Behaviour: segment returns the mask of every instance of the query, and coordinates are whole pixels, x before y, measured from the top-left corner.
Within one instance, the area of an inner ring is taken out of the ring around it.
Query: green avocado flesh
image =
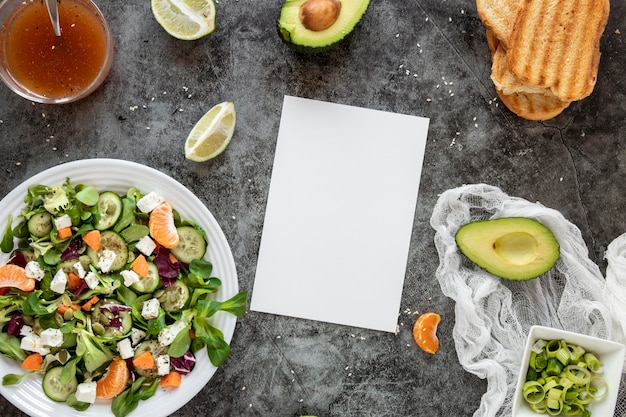
[[[522,281],[535,278],[550,270],[559,258],[560,250],[559,244],[551,231],[541,223],[532,219],[519,217],[513,217],[471,222],[461,227],[455,237],[458,248],[471,261],[492,274],[505,279]]]
[[[305,3],[317,0],[286,0],[282,8],[278,22],[278,30],[281,37],[285,42],[304,51],[313,52],[324,51],[334,46],[346,37],[353,30],[368,8],[369,0],[340,0],[340,9],[337,19],[328,28],[321,30],[312,30],[307,28],[304,24],[301,18],[301,8]]]

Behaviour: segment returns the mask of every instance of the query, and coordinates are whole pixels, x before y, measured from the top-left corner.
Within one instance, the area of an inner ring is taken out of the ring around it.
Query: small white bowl
[[[604,398],[592,401],[587,407],[596,416],[613,416],[620,384],[626,348],[623,344],[590,336],[542,326],[533,326],[530,330],[525,346],[512,409],[512,417],[536,417],[541,415],[533,412],[523,397],[522,388],[525,381],[532,347],[537,340],[542,339],[547,341],[555,339],[562,340],[578,345],[586,350],[595,354],[603,365],[603,376],[607,384],[608,392]]]

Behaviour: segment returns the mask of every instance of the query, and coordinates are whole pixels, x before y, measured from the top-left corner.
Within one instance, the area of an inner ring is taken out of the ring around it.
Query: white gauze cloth
[[[483,184],[473,184],[446,191],[439,198],[431,217],[431,225],[435,230],[435,242],[440,262],[436,275],[443,293],[455,301],[455,324],[453,330],[454,343],[460,363],[467,371],[487,380],[487,390],[481,398],[480,407],[473,413],[474,417],[509,417],[527,335],[532,325],[542,325],[585,334],[624,343],[625,330],[617,317],[626,317],[626,237],[617,238],[607,249],[607,281],[602,275],[598,266],[589,259],[587,247],[578,228],[566,219],[557,211],[523,199],[509,196],[496,187]],[[459,227],[469,222],[502,217],[527,217],[539,221],[551,230],[560,244],[560,258],[552,270],[538,278],[519,282],[500,279],[482,270],[466,259],[457,248],[455,235]],[[626,408],[626,395],[620,391],[615,415],[622,417]]]

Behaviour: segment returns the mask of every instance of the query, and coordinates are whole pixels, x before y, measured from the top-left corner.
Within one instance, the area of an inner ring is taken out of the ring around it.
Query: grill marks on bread
[[[521,0],[510,27],[508,43],[508,65],[512,73],[525,83],[543,87],[548,87],[563,100],[579,100],[591,94],[595,85],[600,55],[599,49],[600,39],[607,21],[609,12],[609,4],[607,0]]]
[[[573,101],[582,99],[590,95],[596,84],[600,55],[600,40],[608,19],[610,6],[608,0],[476,0],[478,13],[487,31],[487,40],[492,59],[492,79],[501,100],[509,109],[521,117],[532,120],[545,120],[555,117]]]

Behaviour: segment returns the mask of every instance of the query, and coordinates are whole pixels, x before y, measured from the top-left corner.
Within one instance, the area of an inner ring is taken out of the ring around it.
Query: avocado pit
[[[299,16],[303,26],[308,29],[314,31],[322,31],[332,26],[338,19],[341,9],[341,2],[338,0],[306,0],[300,7]]]
[[[506,261],[514,265],[526,265],[532,262],[537,257],[539,249],[538,243],[534,236],[528,233],[522,232],[512,232],[497,238],[494,243],[494,251],[502,258]]]

